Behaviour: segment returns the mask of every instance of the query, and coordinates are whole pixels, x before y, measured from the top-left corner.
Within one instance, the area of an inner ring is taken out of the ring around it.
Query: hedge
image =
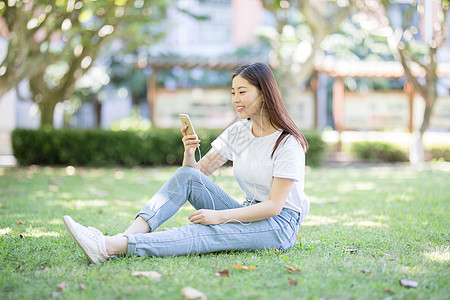
[[[380,161],[383,162],[401,162],[408,161],[408,156],[406,152],[398,146],[394,144],[382,142],[354,142],[351,146],[351,151],[354,152],[357,158],[371,161],[376,162]]]
[[[104,166],[139,166],[181,165],[183,157],[183,148],[181,140],[181,132],[177,129],[153,129],[146,131],[112,131],[97,129],[60,129],[42,128],[37,130],[23,129],[15,129],[12,133],[12,146],[14,155],[19,165],[29,165],[33,164],[44,165]],[[321,165],[325,144],[317,132],[304,133],[311,147],[306,156],[306,164],[313,166]],[[221,132],[217,130],[198,130],[198,134],[201,140],[201,153],[205,155],[210,148],[211,143]]]

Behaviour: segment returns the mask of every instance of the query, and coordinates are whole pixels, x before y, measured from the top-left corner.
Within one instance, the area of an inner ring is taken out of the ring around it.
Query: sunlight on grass
[[[80,200],[69,201],[56,201],[50,202],[50,205],[59,206],[71,209],[75,209],[79,210],[88,207],[103,207],[109,205],[110,203],[109,201],[101,200],[90,200],[86,201]]]
[[[130,213],[122,212],[118,212],[117,215],[124,218],[132,220],[131,219],[136,215],[134,215]]]
[[[450,247],[436,247],[435,251],[427,253],[424,253],[425,257],[426,257],[430,260],[435,261],[441,263],[445,263],[450,261]]]
[[[135,204],[133,202],[127,201],[118,200],[114,200],[114,203],[119,206],[122,207],[135,207]]]
[[[339,197],[332,197],[326,198],[322,197],[308,196],[309,201],[310,199],[311,204],[317,204],[334,203],[338,203],[339,201]]]
[[[30,228],[26,230],[26,232],[22,235],[25,236],[36,237],[49,236],[56,237],[60,236],[60,233],[56,232],[43,232],[35,228]]]
[[[386,202],[393,202],[398,201],[407,202],[411,202],[413,199],[413,195],[409,194],[397,194],[395,195],[390,195],[386,198]]]
[[[355,190],[368,191],[375,189],[376,185],[372,182],[344,182],[346,183],[341,183],[338,187],[338,192],[344,194],[342,193],[346,193],[351,192]]]
[[[49,221],[46,222],[49,224],[55,225],[59,225],[63,224],[63,223],[62,219],[53,219]]]
[[[389,225],[378,222],[374,222],[366,220],[364,221],[355,221],[344,223],[345,226],[355,226],[372,227],[389,227],[387,226]]]
[[[311,226],[326,225],[334,223],[336,223],[339,221],[336,219],[325,216],[321,216],[309,215],[308,216],[302,224],[302,226]]]
[[[0,229],[0,235],[5,235],[11,232],[11,228],[7,227],[7,228]]]

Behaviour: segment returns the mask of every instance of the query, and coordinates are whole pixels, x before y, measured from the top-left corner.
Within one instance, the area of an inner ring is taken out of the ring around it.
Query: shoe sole
[[[83,246],[76,236],[72,233],[72,228],[71,224],[72,222],[75,223],[75,221],[69,216],[64,216],[63,219],[64,224],[67,230],[71,236],[75,241],[84,253],[89,260],[91,262],[94,264],[98,264],[98,261],[93,258],[91,254],[86,252]]]

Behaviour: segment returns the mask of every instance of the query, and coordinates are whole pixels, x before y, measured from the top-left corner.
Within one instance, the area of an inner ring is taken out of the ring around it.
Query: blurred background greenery
[[[241,64],[260,61],[270,64],[275,74],[285,103],[301,130],[314,131],[327,142],[327,147],[317,146],[328,153],[325,157],[332,160],[347,157],[337,154],[354,149],[357,158],[368,159],[361,152],[362,147],[346,145],[354,141],[376,142],[385,143],[393,139],[402,152],[399,161],[407,159],[414,163],[432,159],[448,159],[450,117],[450,55],[448,35],[448,1],[328,0],[315,1],[285,0],[150,0],[81,1],[73,0],[41,1],[10,1],[0,1],[0,156],[15,153],[18,162],[26,161],[15,150],[22,141],[11,141],[12,130],[46,128],[69,129],[150,131],[178,127],[177,116],[179,112],[190,113],[197,127],[207,129],[222,129],[237,119],[229,100],[230,73]],[[368,131],[393,133],[386,141],[386,135],[367,135]],[[369,142],[368,149],[388,151],[386,147],[374,147]],[[43,145],[35,143],[36,152],[47,146]],[[344,139],[349,132],[354,133],[351,139]],[[70,133],[64,133],[70,140]]]

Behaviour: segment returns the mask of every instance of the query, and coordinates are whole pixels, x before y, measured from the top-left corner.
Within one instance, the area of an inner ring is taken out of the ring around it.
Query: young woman
[[[212,149],[197,163],[195,157],[195,152],[201,143],[196,135],[186,135],[186,126],[181,129],[183,136],[182,141],[185,149],[183,164],[151,199],[137,215],[135,220],[124,233],[114,236],[105,236],[94,227],[85,227],[77,223],[70,216],[64,216],[64,222],[68,231],[92,263],[99,263],[114,255],[165,256],[214,252],[225,250],[289,249],[294,245],[301,222],[307,215],[309,210],[309,202],[304,192],[304,183],[305,155],[308,145],[303,135],[290,117],[281,99],[276,82],[269,67],[261,62],[240,67],[233,75],[231,91],[233,104],[240,119],[224,131],[212,144]],[[229,160],[233,161],[234,176],[245,195],[245,201],[241,204],[231,197],[212,181],[208,176]],[[173,215],[188,200],[196,210],[188,218],[191,224],[169,231],[155,231],[158,227]]]

